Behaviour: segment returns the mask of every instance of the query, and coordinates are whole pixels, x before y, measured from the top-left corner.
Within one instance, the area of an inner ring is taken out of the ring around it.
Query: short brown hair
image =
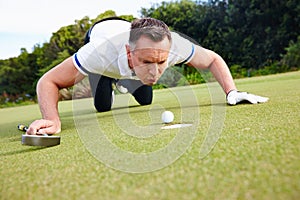
[[[129,44],[134,45],[139,38],[143,35],[147,36],[150,39],[156,42],[162,41],[166,36],[169,40],[171,42],[172,40],[170,31],[167,25],[162,21],[152,18],[143,18],[141,19],[137,19],[132,22],[131,27],[129,40]]]

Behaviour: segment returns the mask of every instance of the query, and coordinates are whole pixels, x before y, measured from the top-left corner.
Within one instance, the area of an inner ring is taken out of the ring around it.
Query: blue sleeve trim
[[[77,65],[84,73],[89,74],[89,71],[88,71],[82,66],[77,57],[77,53],[75,53],[74,56],[75,61]]]
[[[192,51],[190,55],[188,56],[189,57],[185,59],[182,63],[184,63],[184,64],[188,62],[192,57],[194,55],[195,49],[194,44],[192,44]]]
[[[180,65],[188,63],[193,56],[195,51],[195,47],[193,43],[192,46],[192,51],[190,55],[183,61],[179,63],[175,64],[177,65]]]

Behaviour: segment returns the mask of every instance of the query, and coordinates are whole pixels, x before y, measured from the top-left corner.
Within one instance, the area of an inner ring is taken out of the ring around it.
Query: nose
[[[149,74],[153,76],[154,77],[156,77],[158,73],[158,65],[155,63],[154,63],[150,66],[149,67]]]

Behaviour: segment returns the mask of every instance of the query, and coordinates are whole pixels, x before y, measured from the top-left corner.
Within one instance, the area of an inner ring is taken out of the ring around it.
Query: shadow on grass
[[[179,109],[190,108],[200,108],[201,110],[201,107],[209,107],[214,106],[223,107],[227,105],[226,103],[215,103],[213,104],[191,105],[187,105],[179,107],[177,106],[169,107],[166,109],[176,109],[181,108]],[[116,107],[112,109],[112,111],[115,110],[125,110],[133,108],[140,107],[142,108],[150,105],[143,106],[139,105],[134,105],[132,106],[126,106]],[[131,110],[132,114],[133,113],[145,112],[145,110],[143,109],[139,110]],[[162,108],[153,108],[155,109],[151,108],[154,110],[159,110]]]
[[[49,147],[31,147],[27,149],[17,150],[15,150],[7,152],[3,152],[3,154],[1,151],[0,155],[1,157],[3,156],[7,156],[19,154],[30,152],[31,152],[47,148]]]
[[[83,117],[84,120],[88,120],[95,117],[95,115],[102,118],[111,117],[111,116],[115,110],[116,111],[118,112],[113,114],[122,115],[128,114],[128,110],[131,114],[136,113],[141,113],[146,111],[153,105],[147,105],[143,106],[139,105],[133,105],[127,106],[129,105],[125,105],[123,106],[119,106],[113,107],[110,111],[104,112],[97,112],[96,109],[94,110],[89,109],[85,110],[81,110],[75,113],[73,111],[65,112],[61,115],[61,118],[64,122],[64,124],[68,124],[65,122],[66,118],[67,118],[72,121],[69,122],[73,124],[73,118],[75,114],[78,117]],[[171,106],[166,109],[184,109],[197,108],[216,107],[226,107],[227,105],[226,103],[222,102],[218,103],[214,103],[200,104],[185,105],[180,107],[176,106]],[[151,110],[159,110],[162,108],[151,108]],[[140,108],[141,109],[136,109],[136,108]]]
[[[132,109],[140,107],[141,108],[149,106],[153,105],[152,104],[150,105],[143,106],[141,105],[129,105],[131,106],[126,105],[122,106],[118,106],[112,107],[113,108],[109,111],[105,112],[97,112],[96,109],[90,110],[92,109],[82,110],[76,112],[76,115],[81,116],[94,114],[95,113],[104,115],[106,114],[110,115],[112,111],[114,111],[125,110],[127,113],[127,109]],[[228,104],[221,102],[223,103],[214,103],[191,105],[186,105],[181,107],[175,106],[177,107],[168,107],[168,109],[175,109],[182,108],[180,109],[187,108],[198,108],[205,107],[218,106],[223,107],[227,105]],[[61,118],[68,117],[73,117],[74,113],[74,111],[71,111],[67,112],[62,112],[60,115]],[[142,109],[140,110],[131,110],[132,113],[146,112]],[[153,109],[155,110],[159,109],[158,107],[157,109]]]

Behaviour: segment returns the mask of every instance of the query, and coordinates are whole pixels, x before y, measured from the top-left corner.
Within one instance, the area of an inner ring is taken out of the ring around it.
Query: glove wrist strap
[[[226,99],[230,93],[234,91],[239,92],[238,90],[234,89],[230,90],[226,95]]]

